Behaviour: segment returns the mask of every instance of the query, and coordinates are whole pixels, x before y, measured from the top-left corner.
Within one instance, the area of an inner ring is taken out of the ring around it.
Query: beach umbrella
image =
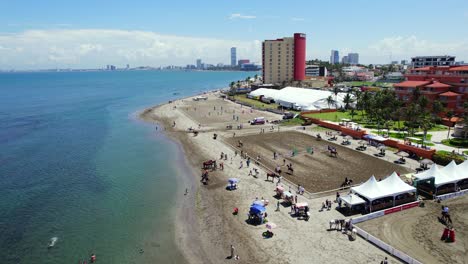
[[[276,228],[278,226],[274,223],[267,223],[266,226],[266,228],[271,230],[272,229]]]
[[[380,146],[377,148],[380,150],[385,150],[386,148],[386,146],[384,145]]]
[[[257,200],[253,202],[253,205],[257,205],[264,206],[264,202],[260,200]]]
[[[228,181],[230,184],[234,184],[239,182],[239,179],[235,178],[229,178]]]
[[[426,165],[430,165],[434,163],[432,160],[428,159],[424,159],[420,161],[420,164]]]
[[[404,151],[400,151],[396,153],[398,156],[403,157],[407,157],[410,155],[406,152]]]

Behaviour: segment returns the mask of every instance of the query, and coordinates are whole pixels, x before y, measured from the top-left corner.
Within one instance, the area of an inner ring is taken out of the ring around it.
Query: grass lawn
[[[467,155],[468,155],[468,149],[467,151],[463,151],[464,154]]]
[[[291,119],[283,120],[280,124],[280,125],[285,126],[299,126],[303,124],[304,122],[305,121],[300,118],[295,118]]]
[[[267,104],[257,100],[251,99],[246,97],[246,95],[236,95],[232,97],[237,101],[241,102],[246,103],[258,109],[278,109],[278,104]]]
[[[343,119],[351,119],[350,111],[342,112],[338,111],[336,112],[322,113],[306,114],[305,116],[307,117],[336,122],[340,122],[342,118]],[[353,121],[357,122],[361,120],[362,118],[360,111],[356,111],[356,115],[354,116]]]
[[[455,147],[467,148],[468,146],[468,139],[453,138],[451,139],[443,139],[441,143],[448,146]]]

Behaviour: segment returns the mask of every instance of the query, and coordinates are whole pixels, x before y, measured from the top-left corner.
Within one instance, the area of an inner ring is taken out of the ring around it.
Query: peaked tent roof
[[[372,175],[367,181],[360,185],[355,187],[352,187],[351,190],[370,200],[374,200],[385,196],[386,195],[382,196],[383,191],[380,189],[377,181],[374,175]]]
[[[404,193],[412,192],[416,191],[416,188],[406,183],[398,176],[396,172],[393,172],[392,174],[380,182],[378,184],[385,189],[387,193],[391,194],[396,195]]]
[[[447,172],[451,172],[454,170],[453,169],[449,167],[449,169],[444,170],[445,168],[440,169],[434,164],[429,170],[419,174],[415,174],[416,179],[421,180],[429,179],[430,178],[434,177],[434,185],[437,187],[448,183],[452,183],[458,181],[455,177],[450,176],[452,175],[445,173]]]
[[[364,204],[366,201],[362,199],[362,198],[357,195],[350,193],[352,194],[345,195],[340,197],[341,200],[347,204],[353,206],[351,205]]]
[[[467,179],[468,177],[468,160],[465,160],[464,162],[458,165],[457,166],[457,175],[459,179]]]

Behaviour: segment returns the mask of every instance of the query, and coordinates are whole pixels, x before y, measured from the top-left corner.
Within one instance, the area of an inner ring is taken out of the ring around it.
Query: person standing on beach
[[[278,199],[277,204],[277,206],[276,211],[280,211],[280,203]]]
[[[243,161],[241,159],[240,164],[240,165],[239,169],[243,168]]]
[[[233,245],[231,245],[230,248],[231,255],[230,256],[231,259],[234,258],[234,253],[235,249]]]

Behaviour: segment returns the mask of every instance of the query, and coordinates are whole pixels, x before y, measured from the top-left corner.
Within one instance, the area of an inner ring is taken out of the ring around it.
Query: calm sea
[[[143,123],[137,119],[136,113],[146,107],[180,97],[226,86],[230,82],[256,73],[234,72],[183,72],[128,71],[122,72],[32,73],[0,73],[0,263],[78,263],[95,253],[100,263],[179,263],[182,259],[174,244],[173,233],[174,193],[177,187],[176,175],[181,173],[174,161],[179,154],[175,145],[162,135],[157,133],[152,125]],[[58,237],[55,247],[48,249],[47,245],[52,237]]]

